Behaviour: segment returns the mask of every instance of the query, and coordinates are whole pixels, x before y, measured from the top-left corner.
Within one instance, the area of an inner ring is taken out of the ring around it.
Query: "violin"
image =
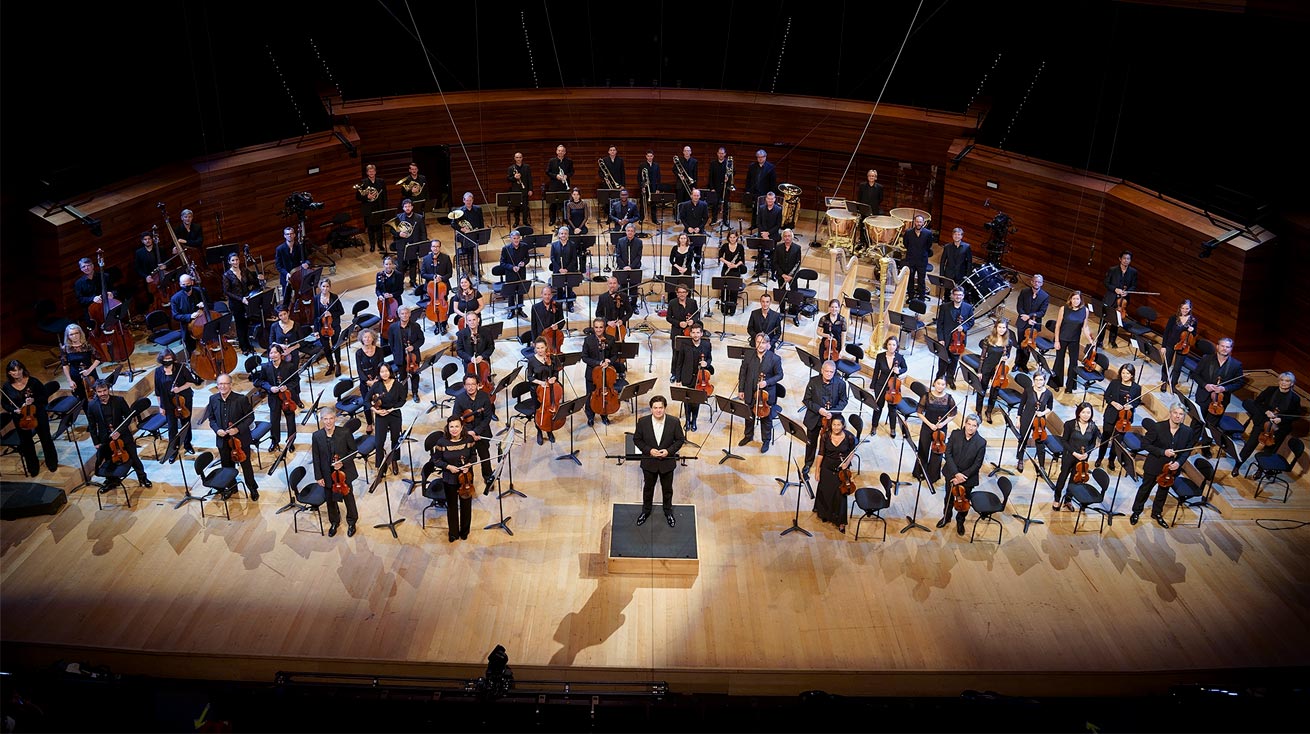
[[[592,380],[594,388],[589,400],[589,405],[593,412],[605,416],[616,413],[620,406],[618,393],[614,388],[617,377],[617,370],[611,365],[598,365],[592,368]]]
[[[1116,307],[1121,323],[1125,323],[1128,318],[1127,309],[1128,299],[1126,295],[1124,296],[1119,296],[1116,301]]]
[[[841,494],[846,495],[854,494],[857,488],[853,478],[853,473],[849,466],[844,466],[838,470],[837,474],[839,482],[839,490]]]
[[[181,392],[173,395],[174,412],[177,417],[183,419],[189,419],[191,416],[191,411],[187,404],[185,396]]]
[[[967,491],[963,482],[957,482],[952,478],[951,493],[953,500],[953,507],[955,511],[961,513],[968,512],[971,508],[971,503],[968,497]]]
[[[325,311],[321,319],[321,324],[319,332],[321,337],[332,339],[336,332],[332,325],[333,321],[332,314],[330,311]]]
[[[1211,400],[1207,407],[1207,412],[1212,415],[1221,416],[1225,413],[1225,407],[1223,403],[1223,393],[1218,390],[1211,392]]]
[[[1009,367],[1007,362],[1003,361],[999,363],[991,384],[992,388],[1002,389],[1007,388],[1009,384]]]
[[[334,469],[331,476],[331,491],[338,496],[344,496],[350,494],[350,486],[348,482],[347,476],[342,469]],[[339,454],[333,454],[333,464],[341,461]]]
[[[1117,433],[1126,433],[1131,427],[1132,413],[1132,409],[1126,406],[1120,410],[1114,428]]]
[[[461,421],[465,424],[469,424],[473,423],[476,417],[473,409],[469,408],[463,411],[460,416]]]
[[[1099,366],[1096,360],[1097,352],[1095,343],[1088,344],[1088,349],[1082,361],[1083,368],[1088,371],[1094,372],[1099,370]]]
[[[248,460],[248,456],[238,435],[235,434],[228,437],[229,454],[232,461],[238,463],[243,463]],[[230,421],[228,426],[229,430],[235,427]]]
[[[472,472],[467,470],[459,473],[458,478],[458,494],[460,498],[467,499],[471,499],[475,494],[474,480]]]
[[[1075,463],[1072,475],[1072,482],[1080,484],[1088,482],[1090,478],[1090,472],[1089,463],[1085,460],[1080,460]]]
[[[948,350],[950,354],[958,356],[963,355],[966,350],[966,335],[962,329],[952,331],[950,342],[948,346]]]
[[[942,429],[938,428],[933,431],[931,438],[931,452],[935,454],[944,454],[946,449],[946,432]]]
[[[1180,334],[1178,343],[1174,346],[1174,350],[1177,354],[1184,355],[1188,355],[1195,344],[1196,340],[1196,336],[1195,332],[1185,328]],[[1188,326],[1191,327],[1191,320],[1189,316]]]
[[[1037,346],[1036,342],[1037,328],[1030,323],[1024,330],[1021,346],[1026,349],[1035,349]]]
[[[35,403],[23,405],[20,410],[20,416],[18,422],[18,427],[23,430],[32,431],[37,427],[36,407]],[[27,398],[32,398],[30,388],[27,392]]]
[[[894,362],[893,369],[890,373],[886,385],[884,401],[889,405],[899,404],[902,399],[902,388],[903,384],[901,379],[894,369]]]
[[[126,464],[130,459],[130,455],[126,452],[124,442],[120,433],[120,437],[116,439],[112,439],[109,445],[111,454],[111,461],[116,464]]]
[[[839,340],[832,336],[824,336],[821,347],[821,359],[835,361],[840,359],[840,347]]]
[[[760,387],[756,396],[754,410],[755,416],[762,419],[768,419],[771,415],[771,407],[769,404],[769,396],[766,387]]]
[[[1264,450],[1274,445],[1276,439],[1275,436],[1274,425],[1272,421],[1266,420],[1264,425],[1258,436],[1257,443],[1259,449]]]
[[[714,395],[714,387],[711,383],[711,373],[707,367],[701,365],[697,372],[697,376],[695,385],[695,389],[702,391],[707,395]]]
[[[289,390],[283,390],[277,393],[279,399],[282,407],[284,410],[293,413],[297,411],[299,407],[291,391]]]
[[[409,340],[405,338],[404,345],[407,350],[405,354],[405,366],[406,374],[411,375],[418,373],[420,368],[419,352],[414,351],[407,351],[410,344]]]
[[[1043,442],[1047,440],[1048,436],[1047,420],[1045,416],[1035,416],[1032,425],[1032,438],[1034,442]]]

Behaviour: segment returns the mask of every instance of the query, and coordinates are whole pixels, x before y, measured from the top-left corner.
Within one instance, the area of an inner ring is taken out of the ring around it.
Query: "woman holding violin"
[[[1061,500],[1066,481],[1073,477],[1075,484],[1085,480],[1079,476],[1087,473],[1087,466],[1090,455],[1100,438],[1100,431],[1093,421],[1093,410],[1089,402],[1084,401],[1077,406],[1074,418],[1065,422],[1061,438],[1064,449],[1062,456],[1061,469],[1054,490],[1053,511],[1058,511],[1062,508],[1067,511],[1073,511],[1072,502],[1066,498],[1061,505]]]
[[[403,380],[398,379],[392,364],[384,362],[378,366],[378,379],[369,390],[368,400],[374,413],[377,432],[375,464],[380,474],[385,474],[384,462],[388,455],[385,445],[388,434],[391,438],[390,467],[393,474],[399,474],[398,462],[402,417],[401,411],[406,397],[406,387]]]
[[[441,471],[441,480],[446,496],[446,504],[448,519],[448,541],[452,543],[459,539],[467,539],[471,526],[471,509],[473,493],[474,441],[467,433],[463,422],[458,415],[452,415],[446,420],[446,433],[438,435],[432,454],[432,464]]]
[[[480,315],[484,306],[481,301],[479,292],[473,285],[469,276],[461,276],[458,281],[458,287],[456,291],[451,297],[451,313],[455,319],[456,326],[462,329],[462,323],[468,314],[476,313]]]
[[[1135,382],[1135,369],[1131,363],[1125,363],[1118,370],[1118,379],[1109,383],[1106,388],[1104,396],[1106,407],[1104,411],[1101,432],[1104,437],[1119,436],[1131,429],[1135,410],[1142,396],[1142,386]],[[1101,467],[1105,454],[1110,451],[1109,468],[1113,472],[1116,462],[1116,452],[1110,449],[1111,440],[1105,440],[1100,445],[1095,463],[1095,467]]]
[[[1009,386],[1010,360],[1013,348],[1008,320],[1000,319],[995,322],[990,332],[980,340],[981,365],[979,377],[986,389],[987,395],[987,409],[985,415],[986,422],[991,424],[999,390]],[[975,413],[982,413],[983,393],[979,391],[976,395]]]
[[[379,379],[379,368],[383,362],[386,354],[380,347],[378,333],[372,329],[363,329],[358,336],[359,347],[355,354],[356,369],[360,383],[360,394],[366,403],[363,411],[366,426],[365,430],[366,434],[372,434],[374,429],[374,417],[369,397],[372,389]]]
[[[3,386],[4,410],[13,415],[18,441],[18,449],[28,476],[36,477],[40,471],[35,446],[35,438],[40,439],[46,466],[49,471],[54,472],[58,465],[58,456],[53,443],[47,410],[49,396],[43,384],[32,377],[22,362],[17,359],[7,362],[7,379]]]
[[[282,348],[283,356],[292,362],[298,362],[300,343],[302,337],[307,335],[307,327],[297,324],[292,318],[290,308],[284,304],[278,307],[278,320],[269,327],[269,337],[270,349],[274,344]]]
[[[841,300],[832,298],[827,305],[827,312],[819,318],[816,328],[816,333],[819,338],[820,353],[818,357],[822,360],[836,360],[840,359],[845,345],[844,336],[847,330],[847,322],[845,317],[841,315]]]
[[[560,370],[555,359],[550,353],[548,345],[545,339],[538,337],[534,343],[534,353],[527,360],[526,376],[539,390],[534,390],[534,394],[542,388],[553,393],[555,386],[559,384],[559,378]],[[544,438],[548,438],[551,443],[555,443],[555,436],[553,431],[543,431],[542,427],[538,424],[536,443],[542,446]],[[535,397],[524,404],[533,408],[535,414],[541,406],[541,400]]]
[[[745,248],[741,243],[739,231],[731,230],[727,234],[726,240],[720,247],[719,255],[722,277],[742,279],[746,274],[747,270],[745,252]],[[720,294],[720,304],[727,316],[735,316],[740,287],[725,287]]]
[[[876,432],[884,408],[886,406],[890,435],[894,440],[897,435],[897,424],[896,405],[900,403],[905,388],[903,378],[908,370],[904,356],[899,351],[899,345],[896,337],[888,337],[883,344],[883,351],[875,357],[873,378],[871,384],[876,390],[874,395],[876,399],[870,424],[871,433]]]
[[[187,366],[178,364],[172,351],[166,348],[159,353],[157,360],[158,365],[154,372],[154,390],[161,410],[167,418],[167,427],[170,443],[175,439],[180,426],[189,424],[193,406],[193,385],[199,385],[200,381]],[[188,430],[183,438],[183,449],[186,454],[193,454],[192,431]]]
[[[843,490],[853,487],[853,481],[850,476],[849,458],[857,446],[855,436],[846,429],[843,416],[836,414],[831,417],[827,432],[820,438],[814,464],[818,478],[814,501],[813,510],[822,521],[832,523],[841,533],[845,533],[848,519],[848,497],[851,493]]]
[[[233,252],[227,259],[228,268],[222,274],[222,289],[234,321],[238,345],[244,356],[248,356],[254,353],[250,338],[250,327],[248,309],[250,295],[257,292],[264,284],[263,277],[244,267],[241,256]]]
[[[956,414],[957,406],[953,396],[947,392],[947,384],[945,376],[939,374],[933,381],[929,391],[919,403],[917,412],[921,425],[918,441],[918,460],[912,474],[917,479],[935,482],[939,475],[946,438],[945,434],[950,418]],[[923,471],[925,467],[931,476],[925,478]]]
[[[1038,465],[1045,469],[1046,439],[1048,435],[1048,421],[1054,418],[1053,413],[1054,394],[1047,386],[1047,377],[1045,372],[1039,369],[1032,377],[1032,389],[1025,391],[1020,411],[1020,433],[1016,455],[1017,462],[1016,471],[1022,473],[1025,467],[1024,452],[1031,440],[1035,446]]]
[[[714,373],[711,341],[704,338],[702,325],[696,323],[691,330],[691,339],[682,341],[681,371],[679,378],[682,385],[690,389],[699,389],[709,394],[713,394],[713,386],[710,379]],[[687,430],[693,432],[698,430],[699,403],[688,402],[684,403],[685,413],[684,423]]]
[[[617,409],[617,396],[623,385],[621,378],[626,372],[626,364],[620,364],[614,361],[612,354],[616,345],[612,339],[607,337],[605,331],[606,323],[604,317],[596,316],[592,321],[592,327],[588,329],[583,343],[581,359],[584,363],[585,389],[588,396],[595,396],[596,407],[591,399],[583,406],[588,426],[594,426],[596,413],[600,412],[602,421],[607,426],[610,422],[608,414],[602,411],[612,408]]]
[[[89,386],[95,383],[99,378],[97,368],[101,363],[87,337],[86,333],[80,325],[73,323],[64,328],[64,342],[61,349],[60,363],[74,395],[85,404],[91,397]]]
[[[319,414],[322,427],[311,436],[311,448],[313,475],[316,482],[326,489],[329,524],[328,537],[336,536],[340,522],[340,510],[337,503],[342,502],[346,505],[347,537],[356,535],[358,512],[352,484],[359,477],[353,456],[358,453],[355,438],[349,431],[337,428],[337,410],[331,406],[320,408]]]
[[[1294,419],[1301,414],[1301,404],[1298,396],[1293,390],[1296,381],[1293,372],[1284,372],[1278,375],[1278,384],[1264,389],[1254,400],[1251,414],[1251,430],[1241,450],[1236,464],[1233,469],[1233,476],[1238,475],[1240,468],[1258,448],[1262,452],[1276,452],[1291,431]]]
[[[1182,356],[1188,355],[1196,343],[1198,322],[1193,312],[1191,300],[1184,299],[1177,312],[1169,317],[1162,335],[1162,340],[1165,358],[1162,365],[1161,380],[1167,383],[1163,391],[1170,392],[1176,388],[1183,364]]]
[[[301,407],[299,395],[300,391],[299,372],[295,363],[286,357],[282,347],[274,343],[269,352],[270,361],[262,364],[252,376],[253,385],[265,392],[270,412],[272,451],[280,451],[281,425],[285,419],[289,447],[289,451],[295,452],[296,414]]]
[[[1077,369],[1080,363],[1080,349],[1083,338],[1091,343],[1091,338],[1087,323],[1090,308],[1084,303],[1081,291],[1073,291],[1066,304],[1062,305],[1057,313],[1054,344],[1056,355],[1054,370],[1050,384],[1052,389],[1067,389],[1071,391],[1077,386]]]
[[[313,316],[319,337],[319,342],[327,364],[327,370],[334,370],[334,375],[339,377],[342,371],[340,357],[341,319],[344,314],[344,308],[339,296],[332,292],[330,279],[324,278],[319,281],[318,292],[312,301],[313,307]]]

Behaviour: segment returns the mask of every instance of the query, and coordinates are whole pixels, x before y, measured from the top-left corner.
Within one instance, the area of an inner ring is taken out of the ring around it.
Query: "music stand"
[[[912,529],[919,529],[927,532],[931,532],[927,527],[917,522],[917,514],[921,497],[921,489],[923,482],[927,482],[930,493],[935,494],[935,490],[933,486],[933,481],[927,468],[919,456],[917,447],[911,446],[911,452],[923,478],[921,482],[916,485],[916,494],[914,506],[911,515],[905,517],[907,525],[898,532],[902,534]],[[902,450],[911,441],[908,426],[904,417],[899,412],[894,415],[901,425]],[[897,474],[899,478],[901,471],[899,461]],[[899,480],[895,486],[899,486]]]
[[[690,295],[697,293],[695,277],[690,275],[673,275],[671,274],[664,277],[663,281],[665,286],[666,293],[670,296],[670,300],[676,297],[676,292],[678,287],[686,287]],[[696,313],[700,315],[701,311]]]
[[[226,264],[228,256],[237,252],[240,245],[236,244],[222,244],[218,245],[205,247],[205,251],[204,260],[206,264],[213,265],[219,265],[226,269]]]
[[[654,386],[659,378],[650,378],[645,380],[629,383],[620,391],[619,400],[622,401],[627,400],[631,402],[631,410],[635,417],[637,412],[636,399],[650,391]]]
[[[776,287],[773,291],[773,300],[779,305],[782,321],[778,342],[773,346],[775,350],[787,346],[795,346],[794,344],[785,340],[785,324],[789,317],[799,320],[800,307],[804,304],[805,298],[798,290],[786,290]],[[792,307],[793,313],[789,315],[785,311],[784,304]]]
[[[636,306],[640,304],[644,306],[644,300],[640,301],[634,296],[642,279],[643,269],[639,268],[632,268],[622,269],[616,268],[611,271],[611,275],[616,278],[621,292],[625,295],[634,306],[634,316]]]
[[[691,403],[698,406],[703,405],[708,403],[710,395],[699,389],[670,385],[670,398],[680,403],[680,413],[679,417],[686,426],[686,421],[683,415],[683,409],[686,403]]]
[[[399,208],[389,208],[385,209],[376,210],[365,215],[365,226],[369,229],[380,229],[384,227],[386,223],[397,216],[400,210]]]
[[[714,333],[718,335],[721,341],[729,335],[726,331],[726,317],[727,315],[722,294],[726,290],[735,286],[737,292],[739,295],[746,286],[739,276],[713,276],[711,279],[711,289],[720,293],[719,301],[722,317],[720,330]]]
[[[395,539],[399,538],[395,527],[405,521],[405,517],[394,518],[390,504],[389,487],[389,480],[386,479],[387,473],[380,468],[367,491],[372,494],[380,483],[384,486],[385,499],[388,512],[388,522],[373,525],[375,529],[387,528]],[[387,453],[381,466],[383,467],[398,460],[399,448],[399,443]]]
[[[482,245],[489,244],[492,230],[487,227],[466,232],[460,231],[455,232],[456,249],[457,259],[465,265],[464,275],[480,284],[482,284],[479,252]]]
[[[541,200],[541,221],[547,223],[546,226],[556,228],[558,222],[549,220],[547,206],[562,208],[565,202],[571,197],[571,191],[545,191]]]
[[[804,484],[810,492],[810,496],[813,500],[813,490],[803,480],[804,470],[798,470],[798,481],[789,481],[793,457],[794,442],[789,442],[787,458],[787,478],[775,478],[781,485],[780,495],[784,494],[789,486],[800,486]],[[804,443],[808,443],[808,432],[803,423],[787,417],[780,413],[778,417],[784,432],[788,435]]]
[[[501,447],[499,463],[493,473],[493,480],[499,482],[502,473],[509,467],[510,479],[510,487],[508,491],[502,490],[497,493],[497,501],[500,520],[484,527],[484,530],[500,529],[505,531],[508,535],[514,536],[507,523],[513,518],[504,515],[503,500],[504,496],[511,493],[523,495],[513,489],[512,472],[512,434]]]
[[[619,342],[612,345],[616,352],[613,356],[614,360],[622,359],[626,360],[630,359],[634,359],[638,356],[640,343],[634,342]]]
[[[595,191],[597,203],[597,216],[596,218],[598,230],[603,230],[609,218],[610,206],[611,200],[618,199],[620,189],[616,188],[600,188]]]
[[[812,533],[799,526],[799,510],[801,493],[796,491],[796,508],[792,525],[779,534],[783,536],[795,531],[802,533],[808,537],[812,537]],[[813,498],[813,490],[810,485],[808,477],[798,470],[798,474],[802,482],[810,492]],[[790,465],[788,471],[790,475]]]
[[[1120,465],[1115,484],[1109,504],[1108,509],[1101,510],[1106,517],[1107,523],[1112,525],[1113,517],[1121,516],[1125,514],[1114,510],[1117,499],[1117,491],[1121,480],[1125,474],[1131,479],[1137,480],[1135,461],[1130,451],[1116,437],[1111,440],[1111,451],[1117,453]]]
[[[182,446],[184,437],[192,428],[191,419],[183,419],[184,424],[169,441],[164,457],[164,462],[175,463]],[[190,487],[186,475],[186,461],[180,463],[184,492],[184,497],[175,504],[175,509],[181,509],[188,501],[203,501],[204,495],[199,496],[190,494]]]
[[[809,378],[813,378],[814,374],[820,371],[823,361],[817,356],[797,346],[796,351],[801,361],[810,371]]]
[[[1002,467],[1006,443],[1009,433],[1013,433],[1016,437],[1016,442],[1021,440],[1021,432],[1017,429],[1009,412],[1003,409],[1002,414],[1004,421],[1002,441],[998,455],[997,460],[992,463],[994,469],[988,473],[989,479],[999,473],[1013,476],[1013,472]]]
[[[496,206],[505,212],[505,226],[508,227],[509,215],[508,213],[511,208],[523,208],[525,201],[524,191],[512,192],[496,193]]]
[[[738,455],[732,452],[733,444],[732,440],[734,423],[731,416],[741,417],[743,421],[751,417],[752,411],[744,402],[732,399],[725,396],[715,395],[715,401],[720,411],[725,411],[730,415],[728,440],[726,448],[722,449],[724,456],[717,462],[722,465],[729,459],[745,460],[743,456]]]
[[[861,405],[856,414],[862,417],[863,407],[867,406],[873,411],[877,410],[878,399],[875,394],[847,380],[847,385],[854,397]],[[876,433],[877,425],[875,424],[870,426],[867,433],[861,442],[871,442],[872,436]],[[890,411],[895,411],[895,406],[889,405],[885,406]]]
[[[655,216],[657,212],[674,204],[676,199],[675,193],[670,192],[652,192],[649,197],[652,217],[652,220],[663,229],[663,215],[656,219]]]
[[[1021,515],[1017,513],[1011,513],[1012,517],[1024,522],[1023,533],[1027,533],[1031,524],[1045,524],[1043,520],[1032,517],[1035,502],[1035,498],[1039,479],[1045,481],[1050,488],[1054,491],[1054,483],[1038,461],[1033,461],[1032,465],[1035,470],[1034,482],[1029,504],[1027,515]],[[1022,451],[1025,461],[1028,457],[1028,449],[1026,446]]]
[[[756,251],[755,259],[756,265],[750,285],[765,282],[772,271],[771,254],[777,243],[771,239],[759,237],[746,237],[745,242],[747,248]]]
[[[575,288],[581,285],[583,274],[579,272],[571,272],[567,273],[556,273],[551,275],[551,285],[557,293],[563,294],[567,292],[567,297],[562,297],[558,299],[566,305],[568,311],[572,312],[576,298]]]
[[[572,460],[579,466],[583,465],[577,455],[579,450],[574,448],[574,428],[573,421],[575,414],[587,404],[590,396],[584,394],[573,399],[562,402],[558,409],[558,413],[569,419],[569,450],[565,453],[555,457],[556,460]]]

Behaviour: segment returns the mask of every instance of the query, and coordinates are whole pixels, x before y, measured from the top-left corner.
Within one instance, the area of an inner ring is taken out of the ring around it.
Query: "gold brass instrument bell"
[[[798,186],[788,183],[778,184],[778,190],[782,195],[782,204],[781,229],[795,229],[797,217],[800,207],[800,198],[803,190]]]

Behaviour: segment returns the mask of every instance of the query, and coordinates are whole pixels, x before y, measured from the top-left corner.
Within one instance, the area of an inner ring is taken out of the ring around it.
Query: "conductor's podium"
[[[641,510],[641,504],[613,504],[612,511],[610,542],[608,552],[608,571],[612,574],[675,575],[697,575],[699,570],[696,509],[694,505],[674,505],[675,527],[668,526],[661,506],[656,502],[649,519],[641,527],[635,524]]]

